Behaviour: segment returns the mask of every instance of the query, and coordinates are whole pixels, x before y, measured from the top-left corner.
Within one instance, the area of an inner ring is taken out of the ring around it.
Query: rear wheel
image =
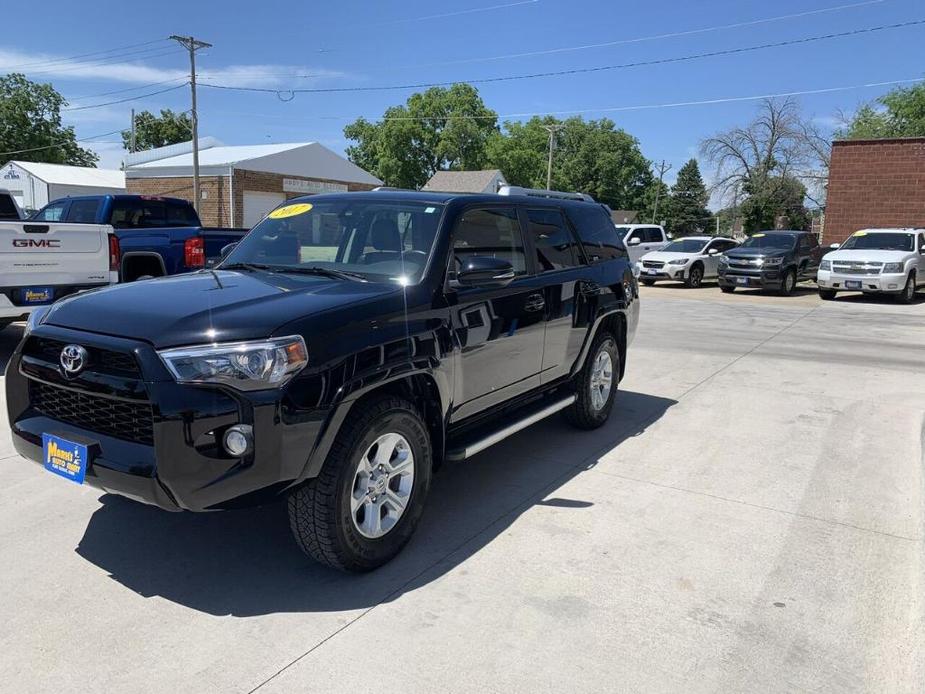
[[[819,295],[821,300],[830,301],[835,299],[837,292],[832,289],[825,289],[819,288]]]
[[[796,274],[795,270],[791,269],[786,271],[781,281],[781,284],[778,293],[782,296],[790,296],[793,292],[796,285]]]
[[[701,286],[703,279],[703,267],[699,264],[695,264],[690,270],[684,281],[686,287],[693,288],[698,288]]]
[[[383,565],[399,553],[410,538],[422,514],[432,472],[432,453],[427,429],[413,405],[402,398],[386,396],[354,406],[363,408],[351,414],[339,433],[318,476],[290,491],[288,502],[290,525],[296,540],[303,552],[320,562],[346,571],[368,571]]]
[[[916,276],[914,271],[909,274],[906,283],[902,291],[896,298],[899,303],[908,304],[914,301],[916,289]]]
[[[601,332],[595,338],[584,365],[575,380],[576,399],[574,403],[563,411],[566,420],[572,425],[582,429],[596,429],[606,422],[612,409],[616,393],[620,370],[620,353],[614,336],[608,332]]]

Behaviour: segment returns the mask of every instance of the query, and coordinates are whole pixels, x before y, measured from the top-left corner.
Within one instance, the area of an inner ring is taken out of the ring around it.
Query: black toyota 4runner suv
[[[721,258],[718,267],[718,282],[722,292],[731,293],[737,288],[758,288],[775,290],[784,297],[792,294],[798,282],[806,280],[816,280],[821,258],[829,249],[822,250],[815,235],[810,232],[795,230],[777,230],[755,233],[739,246],[726,252]]]
[[[8,412],[16,451],[64,477],[167,509],[201,511],[260,504],[286,494],[292,530],[301,549],[319,561],[346,570],[371,570],[392,558],[409,539],[422,513],[434,468],[443,461],[463,459],[559,410],[578,428],[600,427],[609,416],[638,319],[638,290],[627,255],[603,206],[593,202],[527,196],[467,195],[381,191],[313,196],[291,200],[269,214],[212,270],[122,285],[63,299],[33,318],[8,367],[6,381]]]

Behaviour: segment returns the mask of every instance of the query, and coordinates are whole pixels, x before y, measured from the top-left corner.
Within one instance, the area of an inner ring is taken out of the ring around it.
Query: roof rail
[[[507,185],[501,185],[498,190],[498,194],[507,196],[518,195],[537,197],[595,202],[594,198],[587,194],[576,192],[566,192],[541,189],[533,189]]]

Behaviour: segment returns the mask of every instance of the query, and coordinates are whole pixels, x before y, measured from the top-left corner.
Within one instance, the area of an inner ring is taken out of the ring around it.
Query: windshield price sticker
[[[855,232],[854,236],[858,237],[862,237],[867,235],[867,232],[865,231],[857,231],[859,232]]]
[[[752,236],[752,238],[761,238],[765,236],[765,234],[761,233],[757,233]]]
[[[288,205],[276,209],[269,213],[268,218],[273,219],[281,219],[303,214],[308,212],[312,209],[313,205],[308,203],[301,203]]]

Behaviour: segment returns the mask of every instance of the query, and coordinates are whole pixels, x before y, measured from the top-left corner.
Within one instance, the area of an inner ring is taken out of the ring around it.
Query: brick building
[[[925,227],[925,138],[835,141],[832,149],[823,241],[831,243],[842,241],[855,231],[865,228],[903,227]]]
[[[201,138],[200,143],[200,215],[205,226],[251,227],[269,211],[287,199],[306,194],[368,190],[382,184],[379,179],[318,143],[306,143],[242,146],[226,146],[211,138]],[[127,155],[125,163],[126,190],[130,193],[176,197],[192,200],[193,191],[191,142]]]

